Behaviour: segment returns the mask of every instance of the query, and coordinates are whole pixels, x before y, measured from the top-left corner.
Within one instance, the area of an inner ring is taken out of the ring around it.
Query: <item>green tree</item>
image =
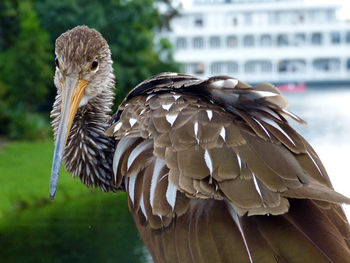
[[[2,3],[4,8],[1,14],[1,20],[10,23],[13,28],[5,34],[6,30],[3,24],[1,33],[5,40],[1,43],[0,66],[1,69],[0,74],[0,101],[1,99],[0,113],[1,133],[5,133],[11,138],[21,138],[30,139],[38,136],[38,135],[45,126],[41,117],[35,113],[40,107],[42,102],[46,100],[47,89],[51,83],[52,78],[51,56],[48,33],[41,28],[39,19],[33,7],[32,1],[28,0],[18,1],[7,1]]]
[[[36,8],[47,31],[50,32],[52,43],[62,33],[75,26],[84,24],[94,28],[100,31],[109,43],[111,49],[115,67],[115,71],[117,78],[116,93],[117,97],[116,104],[118,105],[129,90],[145,79],[157,73],[164,71],[176,71],[179,69],[173,58],[172,48],[168,41],[164,39],[158,40],[155,37],[155,31],[160,25],[160,21],[168,21],[158,11],[155,0],[134,0],[130,1],[122,0],[95,0],[91,1],[83,0],[65,0],[59,1],[53,0],[37,1]],[[167,1],[161,1],[168,5]]]
[[[176,9],[172,8],[169,0],[60,0],[0,0],[0,136],[5,135],[11,138],[23,138],[30,139],[46,133],[47,124],[41,116],[48,116],[56,91],[52,82],[54,56],[53,52],[55,39],[62,33],[74,26],[84,24],[99,30],[108,41],[112,51],[117,80],[116,89],[117,96],[116,105],[120,103],[128,91],[142,81],[150,76],[163,71],[178,71],[178,65],[173,58],[172,48],[168,40],[155,38],[156,30],[162,26],[167,26],[169,21],[176,13]],[[160,14],[157,8],[161,5],[169,6],[169,12]]]

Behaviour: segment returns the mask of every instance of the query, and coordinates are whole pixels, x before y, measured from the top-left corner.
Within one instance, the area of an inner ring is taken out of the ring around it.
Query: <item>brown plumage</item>
[[[77,27],[61,35],[56,42],[56,52],[59,62],[55,77],[58,94],[52,113],[56,144],[53,164],[51,197],[55,195],[60,161],[63,157],[68,169],[85,184],[98,186],[104,191],[121,189],[127,191],[129,207],[139,231],[155,262],[257,262],[261,263],[312,262],[350,262],[350,231],[348,222],[340,204],[350,203],[350,199],[334,191],[328,176],[318,156],[306,140],[290,127],[287,117],[303,123],[300,118],[286,110],[287,103],[276,88],[269,84],[252,86],[227,76],[218,76],[203,80],[187,75],[175,73],[162,73],[144,81],[129,93],[112,118],[106,117],[111,105],[113,81],[113,71],[108,45],[97,31],[84,27]],[[100,67],[96,69],[92,63],[96,58]]]

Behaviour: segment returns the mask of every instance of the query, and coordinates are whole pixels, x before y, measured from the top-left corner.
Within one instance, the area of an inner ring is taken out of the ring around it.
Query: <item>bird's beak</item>
[[[63,152],[73,121],[78,109],[80,103],[84,95],[84,91],[86,86],[88,82],[77,77],[73,77],[67,76],[65,80],[62,83],[62,101],[61,116],[56,137],[52,166],[50,186],[50,199],[53,200],[54,199],[57,187]]]

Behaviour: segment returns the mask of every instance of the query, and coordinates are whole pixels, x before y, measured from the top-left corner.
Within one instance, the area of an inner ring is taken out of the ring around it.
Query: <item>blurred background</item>
[[[180,71],[204,77],[215,75],[231,75],[249,83],[272,82],[283,92],[290,102],[290,110],[308,121],[308,126],[291,123],[315,148],[329,173],[337,191],[350,196],[350,176],[348,166],[350,155],[350,25],[349,18],[350,10],[346,1],[276,0],[98,0],[89,1],[83,0],[0,0],[0,262],[152,262],[140,240],[128,210],[124,194],[105,194],[96,189],[87,189],[78,179],[72,180],[69,174],[62,171],[56,202],[49,202],[48,198],[53,142],[49,115],[56,91],[53,85],[54,63],[54,42],[59,35],[74,26],[84,24],[99,30],[107,40],[112,51],[115,71],[117,77],[115,109],[129,89],[150,76],[165,71]],[[349,206],[344,208],[350,217]]]

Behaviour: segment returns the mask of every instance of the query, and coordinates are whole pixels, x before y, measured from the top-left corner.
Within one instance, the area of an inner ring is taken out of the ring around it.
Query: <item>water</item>
[[[308,125],[299,125],[293,122],[292,124],[309,142],[315,149],[322,161],[329,175],[335,189],[346,196],[350,197],[350,171],[349,167],[350,157],[350,88],[336,88],[334,89],[309,89],[303,93],[293,93],[285,94],[290,103],[290,110],[307,121]],[[348,218],[350,219],[350,205],[344,206],[344,208]]]
[[[0,223],[0,262],[22,262],[26,263],[49,262],[76,262],[101,262],[138,263],[151,262],[134,226],[132,218],[128,210],[125,196],[118,197],[98,192],[64,203],[53,203],[48,206],[28,209],[4,219]],[[309,89],[306,93],[286,94],[290,102],[290,110],[304,119],[309,123],[305,126],[292,123],[295,128],[310,142],[320,156],[331,178],[336,190],[350,197],[350,173],[348,167],[350,155],[350,124],[349,120],[350,102],[350,89]],[[346,211],[350,219],[350,206],[346,206]]]
[[[52,203],[48,206],[37,208],[31,208],[5,219],[0,222],[0,262],[33,263],[45,262],[60,263],[98,262],[141,263],[146,262],[147,253],[139,237],[126,203],[125,194],[118,198],[114,195],[109,195],[99,192],[84,196],[79,199],[69,201],[65,203]]]

